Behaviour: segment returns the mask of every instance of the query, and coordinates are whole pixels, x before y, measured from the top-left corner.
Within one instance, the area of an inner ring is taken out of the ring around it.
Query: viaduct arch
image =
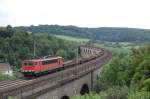
[[[89,94],[89,88],[87,84],[85,84],[81,87],[80,94],[82,95]]]
[[[62,99],[70,99],[68,95],[67,97],[66,95],[62,97],[60,98]]]

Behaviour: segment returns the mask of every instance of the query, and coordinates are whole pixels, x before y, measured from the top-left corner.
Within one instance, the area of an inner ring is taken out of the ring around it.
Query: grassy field
[[[121,42],[117,43],[115,42],[111,42],[101,41],[103,42],[94,43],[94,45],[98,47],[101,47],[105,48],[109,50],[114,54],[118,54],[122,53],[126,54],[131,53],[131,48],[133,47],[133,43],[125,42]],[[56,37],[70,41],[72,41],[82,43],[86,43],[91,39],[81,38],[73,37],[69,36],[59,35],[55,35]]]
[[[130,44],[129,45],[122,43],[121,42],[118,46],[118,44],[114,44],[109,42],[104,42],[102,43],[96,43],[95,46],[100,47],[101,47],[105,48],[109,50],[113,53],[116,54],[121,54],[122,53],[127,54],[131,53],[131,48],[134,46]]]
[[[88,42],[90,39],[84,38],[80,38],[68,36],[60,35],[55,35],[56,37],[70,41],[72,41],[84,43]]]

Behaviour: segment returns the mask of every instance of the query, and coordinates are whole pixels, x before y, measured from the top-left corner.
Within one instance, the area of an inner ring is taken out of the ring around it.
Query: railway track
[[[11,87],[20,85],[21,84],[25,84],[23,83],[34,81],[32,80],[25,80],[20,79],[16,80],[8,81],[0,82],[0,90]]]
[[[57,85],[58,82],[64,81],[72,79],[74,79],[87,73],[91,70],[93,70],[99,68],[99,66],[97,64],[101,65],[105,63],[105,62],[111,58],[111,53],[103,49],[102,50],[101,48],[102,52],[101,56],[99,56],[91,60],[84,63],[73,64],[75,65],[73,67],[67,66],[69,67],[64,69],[64,70],[51,74],[43,76],[33,79],[27,80],[21,79],[10,81],[12,80],[8,81],[0,81],[0,97],[2,94],[2,98],[1,96],[0,99],[8,99],[5,97],[10,96],[14,94],[16,94],[19,92],[16,90],[21,90],[21,92],[26,90],[30,90],[38,86],[42,86],[43,84],[43,86],[47,83],[52,82],[50,83],[54,83],[54,85]],[[94,63],[95,66],[91,67]],[[29,86],[33,86],[33,88],[31,87],[27,87]],[[99,50],[98,48],[95,50]],[[102,60],[101,61],[101,62],[98,61]]]

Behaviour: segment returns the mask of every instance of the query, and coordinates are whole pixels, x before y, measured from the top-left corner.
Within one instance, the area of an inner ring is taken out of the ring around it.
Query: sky
[[[150,0],[0,0],[0,26],[5,26],[9,24],[13,26],[26,26],[43,24],[47,24],[52,25],[50,24],[67,25],[73,25],[81,27],[122,27],[139,28],[150,29]]]

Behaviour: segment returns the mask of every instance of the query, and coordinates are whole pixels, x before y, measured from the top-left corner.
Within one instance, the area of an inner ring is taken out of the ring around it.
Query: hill
[[[81,37],[88,38],[96,40],[108,41],[113,42],[149,42],[150,40],[150,30],[146,29],[129,28],[124,28],[108,27],[92,28],[84,28],[73,26],[68,26],[52,25],[43,25],[35,26],[31,25],[33,26],[25,27],[26,26],[15,27],[16,29],[20,29],[22,30],[31,32],[36,33],[46,33],[58,35],[65,35],[77,37]]]

